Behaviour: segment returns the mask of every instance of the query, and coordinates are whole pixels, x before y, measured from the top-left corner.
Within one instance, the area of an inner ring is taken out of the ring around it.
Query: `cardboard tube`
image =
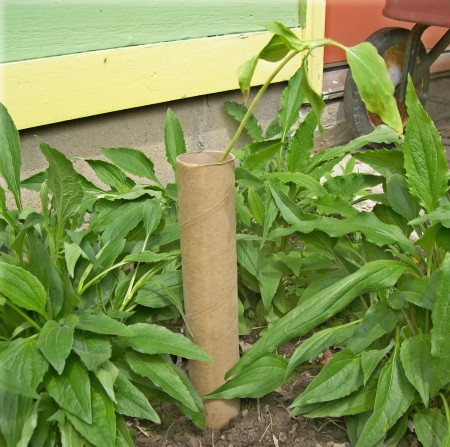
[[[234,184],[234,157],[230,155],[224,163],[219,162],[223,152],[207,151],[184,153],[177,158],[177,174],[184,301],[186,316],[193,335],[193,341],[214,358],[212,363],[189,361],[189,376],[196,390],[202,395],[208,394],[224,383],[224,374],[239,360],[236,239],[236,226]],[[239,400],[204,399],[207,428],[222,428],[239,413]]]

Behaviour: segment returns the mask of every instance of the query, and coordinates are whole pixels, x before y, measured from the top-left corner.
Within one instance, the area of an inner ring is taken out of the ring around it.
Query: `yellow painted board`
[[[0,69],[1,88],[0,99],[8,109],[19,129],[23,129],[88,116],[218,92],[238,89],[236,70],[241,64],[261,50],[271,37],[267,31],[247,34],[215,37],[90,52],[85,53],[1,64]],[[261,63],[256,72],[254,85],[262,84],[276,66],[269,63]],[[277,80],[281,81],[289,78],[299,66],[300,59],[292,61],[280,74]],[[319,91],[322,65],[317,59],[311,67],[316,87]],[[304,31],[297,29],[296,33],[304,39]]]

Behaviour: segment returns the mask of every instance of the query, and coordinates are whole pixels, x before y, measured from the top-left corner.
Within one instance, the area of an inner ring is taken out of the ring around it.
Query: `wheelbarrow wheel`
[[[373,44],[385,61],[392,81],[395,87],[399,86],[402,76],[403,63],[405,56],[407,39],[410,31],[403,28],[384,28],[377,31],[370,36],[367,41]],[[378,115],[368,112],[365,106],[359,95],[356,85],[349,69],[345,85],[344,94],[344,108],[345,116],[355,138],[356,137],[370,133],[377,126],[382,123]],[[415,86],[418,93],[428,91],[429,77],[429,72],[416,82]],[[417,64],[422,61],[426,54],[426,50],[421,42],[417,52]],[[406,108],[404,104],[398,104],[404,125],[406,125],[407,119]]]

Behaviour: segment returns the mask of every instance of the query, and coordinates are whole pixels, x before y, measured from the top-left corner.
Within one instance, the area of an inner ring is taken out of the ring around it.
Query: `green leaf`
[[[84,159],[94,171],[97,176],[99,180],[108,185],[116,190],[121,193],[125,193],[130,191],[135,184],[135,182],[126,176],[123,171],[116,166],[106,161],[102,160],[96,160]]]
[[[72,164],[61,152],[42,142],[40,146],[41,151],[46,158],[49,164],[47,171],[47,183],[49,190],[53,193],[52,202],[56,212],[59,223],[62,225],[79,211],[80,205],[84,196],[83,189],[79,177]]]
[[[378,149],[375,151],[366,151],[352,154],[352,157],[368,165],[385,177],[395,174],[404,174],[404,170],[403,165],[404,161],[402,152],[394,149]]]
[[[253,143],[259,145],[260,149],[246,157],[243,162],[243,166],[248,169],[252,170],[259,166],[264,164],[273,159],[276,154],[280,151],[282,147],[282,143],[278,140],[268,140],[260,143]]]
[[[406,173],[410,190],[428,213],[436,209],[440,200],[444,195],[448,187],[448,168],[444,149],[441,138],[432,121],[423,108],[416,95],[414,86],[409,78],[406,96],[407,111],[410,118],[406,127],[405,142],[402,149],[404,156]]]
[[[294,309],[277,321],[273,325],[238,362],[227,374],[227,377],[242,370],[264,355],[271,353],[282,344],[292,339],[303,335],[313,328],[327,320],[348,305],[359,295],[385,289],[394,285],[398,279],[408,268],[401,262],[385,260],[387,261],[374,261],[366,264],[357,271],[340,280],[328,287],[311,296]]]
[[[423,447],[440,447],[445,445],[444,442],[445,441],[448,429],[448,423],[445,416],[437,409],[420,408],[416,412],[413,417],[414,428],[418,439]]]
[[[393,339],[391,342],[388,346],[383,349],[379,350],[366,350],[361,353],[361,362],[364,378],[364,386],[372,376],[372,374],[380,362],[393,347]]]
[[[289,143],[289,148],[287,154],[287,167],[290,172],[297,172],[301,171],[308,161],[314,146],[314,132],[317,125],[317,118],[311,110],[295,132],[294,135]]]
[[[147,236],[151,235],[157,228],[160,222],[161,222],[162,212],[161,206],[159,200],[146,200],[143,206],[143,220]]]
[[[280,22],[275,21],[266,25],[266,29],[271,32],[281,37],[284,42],[285,46],[292,50],[298,51],[302,51],[305,47],[305,46],[296,35],[296,34]]]
[[[40,192],[42,185],[46,180],[46,175],[45,171],[41,171],[27,178],[22,180],[20,184],[21,188],[23,188],[27,189],[31,191]]]
[[[64,242],[64,255],[69,275],[73,278],[74,276],[74,272],[76,264],[81,255],[83,257],[88,260],[87,256],[79,245],[75,243],[70,243]]]
[[[127,351],[126,356],[128,363],[133,371],[138,374],[149,379],[158,387],[163,391],[193,411],[197,411],[197,405],[190,391],[182,381],[169,363],[160,356],[156,355],[151,356],[147,356]]]
[[[237,254],[238,264],[243,267],[253,276],[257,279],[259,272],[259,251],[251,241],[243,240],[239,240],[237,243]]]
[[[173,258],[179,254],[173,253],[156,253],[149,251],[144,251],[144,252],[128,255],[123,258],[123,262],[138,262],[153,263],[157,263],[161,261],[165,261]]]
[[[259,58],[259,54],[258,54],[245,62],[239,66],[237,75],[238,77],[239,86],[244,98],[244,104],[247,100],[250,92],[251,83],[257,64]]]
[[[286,222],[290,224],[295,225],[301,224],[304,214],[301,210],[299,206],[293,202],[290,198],[277,188],[271,184],[269,184],[270,191],[273,198],[282,216]]]
[[[126,243],[126,240],[121,238],[111,240],[104,245],[101,251],[97,255],[97,259],[95,258],[91,260],[96,268],[102,268],[106,270],[111,267],[121,253],[122,253]]]
[[[95,372],[96,376],[103,388],[113,402],[116,402],[116,398],[114,390],[114,385],[118,375],[119,375],[119,370],[111,361],[105,361]]]
[[[31,390],[35,391],[43,379],[49,365],[38,349],[36,339],[32,338],[30,339],[18,338],[7,345],[6,349],[0,352],[0,363],[2,370],[2,376],[7,380],[11,381],[9,389],[11,391],[23,385],[25,392]]]
[[[304,96],[302,88],[302,80],[304,73],[301,66],[290,79],[287,86],[284,90],[281,99],[280,111],[278,115],[280,123],[282,127],[282,140],[284,141],[289,131],[296,121],[298,121],[300,108],[304,100]]]
[[[128,327],[124,324],[107,316],[107,315],[101,313],[95,314],[84,313],[79,315],[79,320],[77,324],[78,329],[99,334],[123,336],[132,336],[136,334]]]
[[[374,407],[374,411],[366,423],[355,447],[372,447],[382,440],[388,431],[408,409],[414,398],[414,389],[407,380],[402,369],[398,353],[398,348],[396,347],[394,354],[382,370],[379,377]]]
[[[88,370],[94,371],[111,357],[111,350],[112,352],[111,344],[106,337],[97,335],[89,334],[77,333],[74,340],[73,349],[78,355]]]
[[[169,305],[176,305],[178,309],[182,309],[182,301],[183,297],[182,292],[182,280],[181,271],[167,271],[159,275],[155,275],[151,277],[151,282],[147,283],[137,291],[136,301],[137,303],[150,308],[158,308],[165,307]]]
[[[259,55],[260,59],[270,62],[277,62],[281,60],[289,53],[290,49],[286,45],[285,41],[282,36],[278,35],[274,35],[269,42],[261,51]]]
[[[72,424],[65,419],[63,423],[59,422],[58,425],[61,436],[61,447],[84,447],[83,439],[78,433]]]
[[[367,41],[353,47],[345,49],[348,63],[350,67],[353,78],[357,86],[361,98],[365,104],[368,111],[375,113],[380,117],[383,122],[398,132],[399,136],[403,131],[402,121],[394,96],[394,86],[387,71],[384,59],[378,53],[375,47]]]
[[[404,217],[408,220],[414,219],[419,213],[420,207],[415,198],[410,194],[406,179],[403,175],[398,174],[394,174],[387,177],[386,182],[386,191],[389,204],[393,210]]]
[[[433,330],[432,328],[431,334],[432,354],[437,357],[446,357],[450,356],[450,320],[449,316],[450,314],[450,253],[447,253],[441,265],[440,269],[441,273],[440,277],[440,281],[436,289],[436,297],[432,314]]]
[[[265,311],[269,311],[272,301],[279,286],[283,273],[283,272],[274,256],[270,257],[264,257],[260,252],[259,256],[258,269],[258,274],[257,278],[260,284],[261,298],[263,302]]]
[[[261,198],[255,190],[255,189],[250,187],[247,192],[248,203],[250,212],[251,212],[254,219],[262,226],[264,222],[265,210],[264,204]]]
[[[269,179],[274,178],[279,180],[284,183],[294,183],[295,185],[306,189],[319,197],[323,195],[327,194],[327,190],[316,180],[312,176],[298,172],[293,173],[289,172],[281,172],[279,173],[272,173],[267,176]]]
[[[335,354],[308,386],[304,392],[292,403],[292,407],[308,404],[335,400],[346,396],[355,391],[363,385],[363,375],[361,367],[361,359],[353,354],[350,350],[346,349]]]
[[[303,76],[301,82],[301,88],[307,100],[312,108],[312,112],[314,115],[316,124],[318,124],[320,132],[322,131],[321,118],[326,105],[321,95],[318,94],[313,88],[310,82],[308,68],[308,58],[305,58],[303,62],[301,67],[303,71]]]
[[[445,204],[440,206],[433,211],[429,213],[414,219],[409,222],[410,225],[414,225],[422,223],[427,221],[438,222],[442,224],[445,228],[450,228],[450,204]]]
[[[345,397],[328,402],[317,404],[313,404],[302,406],[296,406],[289,412],[293,417],[301,413],[306,417],[314,418],[321,417],[340,417],[358,414],[373,409],[376,391],[376,381],[373,381],[369,384],[361,388]]]
[[[245,129],[250,137],[255,141],[261,141],[263,138],[263,132],[261,127],[258,123],[257,120],[252,113],[245,125]],[[225,101],[224,106],[225,111],[233,118],[240,123],[244,117],[247,111],[246,107],[235,102]]]
[[[137,323],[128,327],[137,335],[130,337],[121,337],[121,340],[136,351],[146,354],[169,354],[178,355],[186,358],[204,361],[211,361],[212,358],[187,338],[181,334],[175,333],[164,327],[155,324]]]
[[[166,156],[168,162],[174,170],[176,166],[176,157],[186,152],[186,147],[184,139],[183,131],[180,123],[178,119],[175,115],[170,108],[167,111],[166,119],[164,125],[164,140],[165,144]]]
[[[13,195],[17,207],[20,211],[22,208],[20,192],[21,151],[19,134],[15,125],[5,106],[0,102],[0,175],[4,178],[9,190]]]
[[[37,346],[48,361],[60,375],[64,369],[66,360],[69,355],[72,348],[74,330],[78,319],[75,315],[71,315],[62,322],[59,323],[53,320],[48,320],[43,327],[39,335]]]
[[[124,171],[137,176],[147,178],[159,184],[159,182],[155,174],[153,162],[142,152],[138,150],[129,148],[102,148],[102,153],[112,161],[117,166]]]
[[[419,334],[404,340],[400,349],[400,358],[406,376],[410,383],[416,388],[420,395],[425,406],[428,406],[430,394],[430,385],[432,377],[431,339],[429,335]]]
[[[252,365],[240,374],[228,381],[211,393],[206,396],[207,398],[228,399],[232,399],[237,397],[246,398],[260,398],[284,384],[285,373],[287,362],[280,355],[268,355],[259,359]]]
[[[142,392],[125,377],[121,374],[119,374],[114,385],[115,394],[117,401],[115,408],[118,413],[131,417],[150,420],[156,423],[160,423],[160,419],[156,412],[150,404],[148,400]]]
[[[92,422],[87,422],[74,416],[70,413],[66,413],[67,417],[76,430],[93,445],[97,447],[114,446],[116,435],[116,416],[113,404],[107,395],[96,381],[92,381]]]
[[[73,355],[66,360],[66,364],[64,370],[61,375],[51,375],[48,380],[46,387],[49,394],[58,404],[62,408],[71,414],[76,416],[90,425],[93,421],[92,417],[91,396],[91,384],[87,370]]]
[[[286,371],[286,375],[290,374],[295,368],[297,366],[304,362],[315,359],[320,354],[331,346],[340,346],[346,343],[354,331],[356,322],[352,322],[341,326],[327,328],[314,333],[314,334],[299,345],[294,352],[291,357]]]
[[[344,198],[353,199],[355,194],[365,189],[373,187],[383,182],[383,177],[379,176],[359,173],[350,173],[352,174],[343,175],[329,178],[324,185],[327,191],[333,194]]]
[[[35,311],[45,316],[46,312],[47,294],[41,282],[33,275],[20,267],[0,262],[0,293],[9,299],[11,302],[20,307],[28,310]]]
[[[371,306],[365,314],[361,323],[356,328],[351,338],[346,346],[356,354],[360,352],[384,335],[392,332],[401,318],[401,314],[382,304],[378,303]]]

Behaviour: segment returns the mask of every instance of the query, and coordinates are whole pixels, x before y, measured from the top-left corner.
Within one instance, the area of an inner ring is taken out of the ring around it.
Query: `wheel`
[[[389,74],[394,85],[397,89],[401,81],[407,41],[410,31],[403,28],[384,28],[377,31],[370,36],[367,41],[373,44],[385,61]],[[359,95],[356,85],[349,69],[345,85],[344,94],[344,110],[346,119],[355,137],[367,134],[373,131],[374,128],[382,123],[378,115],[367,111],[365,106]],[[415,86],[417,92],[427,92],[429,83],[429,72],[416,82]],[[422,61],[426,54],[426,50],[421,41],[417,53],[417,64]],[[397,102],[404,125],[407,121],[406,106]]]

